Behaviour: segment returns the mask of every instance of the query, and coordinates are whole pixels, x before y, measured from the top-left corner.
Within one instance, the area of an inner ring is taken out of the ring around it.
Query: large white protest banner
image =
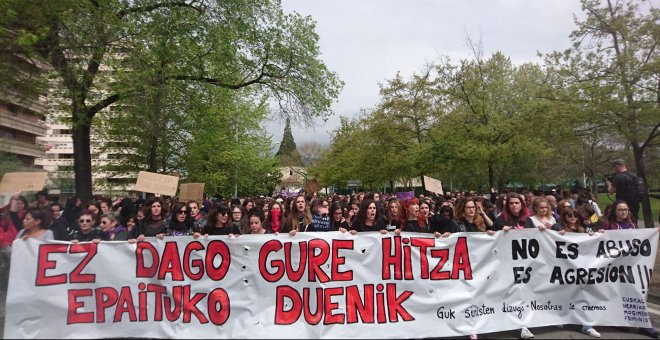
[[[6,309],[5,338],[104,338],[115,337],[182,338],[387,338],[454,336],[560,324],[579,324],[642,327],[650,325],[645,299],[656,254],[658,231],[654,229],[609,231],[592,236],[527,229],[496,233],[493,237],[484,233],[457,233],[445,238],[435,238],[427,234],[412,233],[399,236],[368,233],[353,235],[335,232],[268,235],[219,236],[196,240],[186,237],[172,237],[133,244],[122,242],[83,243],[77,244],[18,240],[14,242]]]

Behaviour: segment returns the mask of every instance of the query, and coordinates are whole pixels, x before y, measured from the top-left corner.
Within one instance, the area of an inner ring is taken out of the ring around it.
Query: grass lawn
[[[605,206],[612,203],[615,198],[615,194],[610,194],[609,196],[605,193],[600,193],[598,197],[598,202],[602,212],[605,213]],[[657,226],[660,207],[660,200],[652,197],[651,196],[650,200],[653,219]],[[640,220],[643,220],[642,209],[640,203],[640,209],[639,216]]]

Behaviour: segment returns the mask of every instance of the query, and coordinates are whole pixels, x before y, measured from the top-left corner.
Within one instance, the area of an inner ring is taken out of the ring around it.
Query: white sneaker
[[[474,340],[478,340],[478,335],[476,334],[471,334],[469,337],[469,339]]]
[[[521,336],[520,334],[521,339],[529,339],[534,338],[534,336],[532,332],[528,329],[526,327],[522,327],[524,328],[521,328]]]
[[[601,336],[602,335],[593,328],[594,327],[589,327],[587,328],[583,327],[582,330],[582,332],[592,337],[596,338],[600,338]]]

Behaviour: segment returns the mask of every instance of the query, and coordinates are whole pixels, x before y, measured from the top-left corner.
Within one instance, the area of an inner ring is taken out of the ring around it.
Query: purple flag
[[[414,197],[414,191],[408,191],[406,192],[396,192],[396,197],[397,195],[398,200],[402,202],[411,198]]]

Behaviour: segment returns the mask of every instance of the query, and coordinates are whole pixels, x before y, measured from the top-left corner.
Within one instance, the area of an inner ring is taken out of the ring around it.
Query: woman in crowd
[[[120,224],[120,216],[119,212],[113,211],[108,211],[101,216],[100,224],[103,234],[103,240],[110,241],[124,241],[128,240],[129,236],[129,231],[125,227]]]
[[[293,205],[287,217],[284,222],[281,232],[294,232],[304,231],[308,228],[312,221],[312,215],[310,210],[303,195],[298,195],[293,201]]]
[[[487,225],[484,217],[486,213],[477,213],[478,205],[474,198],[470,197],[459,202],[455,209],[454,228],[455,232],[487,232],[490,234],[494,234],[492,230],[487,230]]]
[[[625,201],[621,200],[616,200],[606,211],[606,218],[598,232],[604,232],[608,230],[616,230],[637,229],[637,226],[634,221],[629,207]],[[652,327],[648,328],[639,328],[640,333],[653,338],[658,338],[660,334]]]
[[[71,196],[67,198],[64,209],[63,214],[62,214],[64,218],[71,223],[71,222],[75,221],[76,218],[79,214],[82,209],[83,202],[81,199],[74,196]]]
[[[181,202],[176,202],[173,206],[172,211],[172,215],[169,221],[165,234],[167,236],[186,236],[194,234],[192,217],[190,215],[190,211],[189,206]]]
[[[28,202],[26,197],[17,193],[12,196],[8,205],[2,208],[2,218],[0,221],[2,237],[0,237],[0,244],[3,250],[3,254],[9,252],[12,243],[16,236],[23,227],[23,220],[27,212]],[[5,257],[6,262],[4,263],[8,265],[8,256]],[[6,269],[9,267],[5,265]]]
[[[312,218],[310,225],[303,231],[312,232],[323,232],[336,231],[339,229],[333,229],[332,217],[330,214],[329,203],[325,200],[321,198],[315,198],[311,208]]]
[[[558,229],[557,223],[552,213],[550,205],[546,198],[542,196],[539,196],[534,198],[532,205],[533,215],[529,217],[526,221],[525,228],[537,228],[541,230],[550,229]]]
[[[103,215],[108,212],[111,211],[113,206],[111,200],[110,200],[106,198],[102,198],[98,200],[98,207],[100,211],[100,215]]]
[[[378,210],[375,202],[366,199],[363,200],[351,226],[350,231],[353,235],[358,232],[377,231],[383,233],[387,233],[385,222],[384,218],[378,214]]]
[[[266,234],[267,230],[264,227],[264,223],[265,219],[262,209],[254,208],[248,211],[247,217],[249,230],[248,234]]]
[[[496,219],[492,228],[496,231],[501,230],[507,231],[513,229],[525,229],[526,221],[529,215],[527,208],[521,195],[512,191],[506,196],[503,207],[503,211]]]
[[[282,227],[284,221],[284,217],[282,207],[280,203],[276,199],[267,206],[267,213],[264,224],[264,228],[270,233],[278,233]]]
[[[332,224],[331,228],[336,231],[337,230],[344,231],[349,230],[350,226],[346,219],[344,214],[344,210],[340,202],[336,201],[337,202],[333,202],[329,210],[332,215]]]
[[[99,202],[95,200],[94,200],[86,204],[83,204],[83,210],[86,210],[92,213],[93,219],[94,220],[93,224],[93,228],[97,228],[100,224],[100,220],[101,210]]]
[[[261,206],[262,212],[263,212],[265,217],[267,218],[269,213],[269,207],[271,203],[267,203]]]
[[[436,237],[445,236],[449,236],[453,232],[455,232],[455,226],[453,222],[453,210],[450,206],[445,204],[439,210],[431,219],[429,232],[433,232]]]
[[[136,227],[138,222],[137,215],[138,214],[133,214],[127,218],[125,223],[124,223],[129,234],[129,237],[132,232],[132,230]]]
[[[232,225],[240,230],[246,230],[245,226],[243,213],[242,206],[240,205],[234,205],[231,209],[232,213],[231,218]]]
[[[579,220],[583,227],[590,231],[596,229],[598,225],[599,220],[599,216],[590,199],[589,193],[585,190],[578,195],[575,203],[575,207],[579,217]]]
[[[348,219],[349,224],[353,224],[355,220],[355,217],[358,215],[360,207],[360,202],[356,200],[351,200],[349,205],[348,216],[347,221]]]
[[[503,211],[496,219],[492,228],[496,231],[500,230],[507,231],[514,229],[524,229],[528,218],[528,211],[523,198],[519,193],[511,192],[506,197],[503,207]],[[522,327],[520,337],[523,339],[529,339],[534,337],[533,333],[526,327]]]
[[[250,198],[246,198],[243,202],[242,204],[243,212],[248,212],[253,208],[255,207],[255,202],[254,200]]]
[[[153,195],[152,197],[148,198],[143,207],[144,218],[140,222],[137,227],[133,229],[131,236],[134,239],[144,239],[144,237],[154,237],[162,234],[164,235],[166,231],[168,223],[168,219],[166,217],[166,212],[163,207],[163,202],[161,198]]]
[[[209,213],[207,223],[203,231],[204,235],[240,235],[240,230],[231,223],[229,215],[231,210],[229,206],[224,203],[218,205]]]
[[[419,204],[418,224],[422,230],[428,230],[430,225],[431,209],[429,203],[425,200],[421,200]]]
[[[637,227],[633,219],[628,206],[626,202],[621,200],[617,200],[612,204],[607,212],[606,218],[604,222],[599,231],[611,230],[632,229],[636,229]]]
[[[74,228],[73,232],[70,238],[74,243],[81,242],[88,242],[96,240],[101,240],[103,237],[103,232],[99,230],[94,228],[94,213],[91,211],[86,209],[81,211],[81,212],[77,219],[77,228]]]
[[[562,209],[562,212],[559,225],[557,226],[559,233],[563,235],[568,232],[573,232],[582,233],[586,232],[585,228],[579,223],[579,217],[576,210],[570,207]]]
[[[387,229],[389,231],[393,231],[397,229],[401,229],[403,218],[403,213],[400,202],[396,198],[392,198],[389,202],[387,207],[386,216],[385,214]]]
[[[419,201],[415,196],[404,203],[405,209],[405,222],[402,228],[402,231],[411,232],[423,232],[422,228],[420,227],[418,219],[419,215]]]
[[[17,233],[16,239],[21,239],[25,240],[29,238],[32,238],[40,240],[54,240],[53,232],[47,229],[51,222],[51,216],[47,209],[43,208],[28,208],[25,213],[22,223],[23,228]]]

